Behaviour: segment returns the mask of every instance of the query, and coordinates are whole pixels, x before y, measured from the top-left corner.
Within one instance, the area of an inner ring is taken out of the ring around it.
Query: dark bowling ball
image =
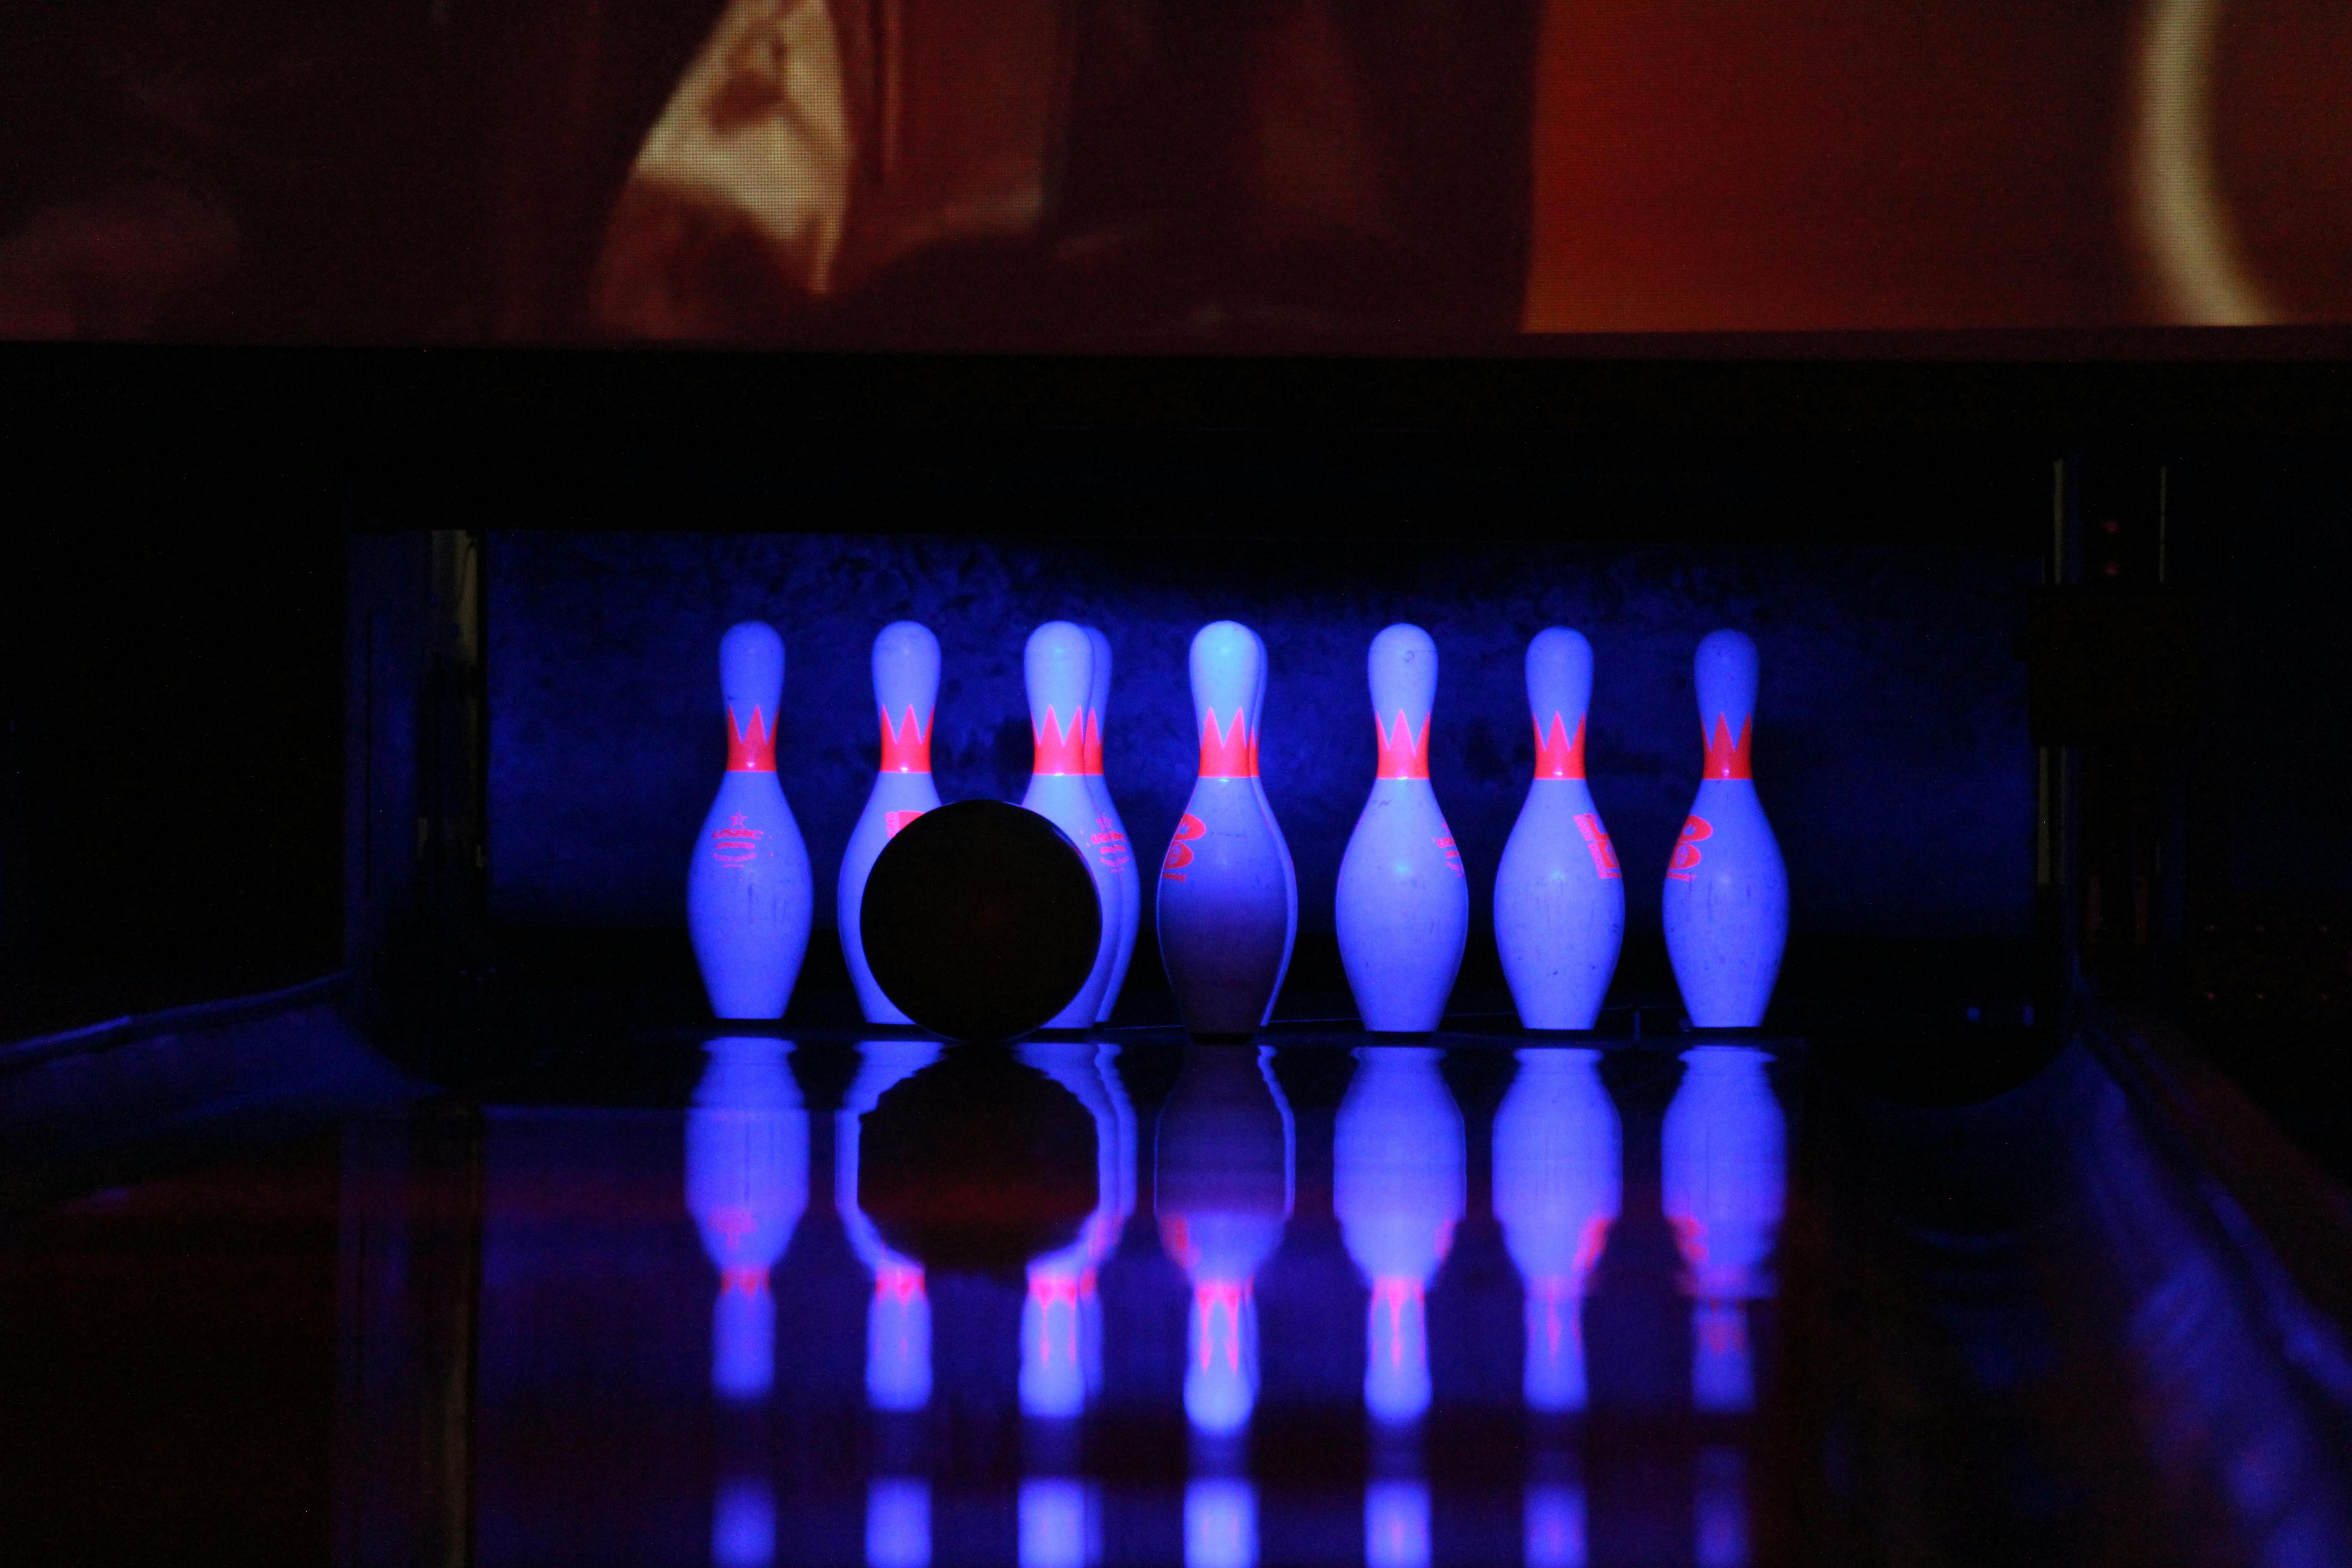
[[[860,1121],[857,1202],[890,1247],[929,1268],[1018,1278],[1029,1259],[1069,1244],[1098,1201],[1097,1131],[1093,1117],[1076,1096],[1040,1069],[1023,1064],[1003,1045],[951,1045],[938,1061],[889,1089]]]
[[[864,896],[861,930],[867,963],[883,993],[919,1026],[955,1039],[1003,1041],[1038,1028],[1064,1008],[1086,984],[1097,954],[1102,915],[1092,876],[1075,845],[1048,819],[1021,807],[993,801],[970,801],[940,806],[913,820],[887,843],[874,865]]]

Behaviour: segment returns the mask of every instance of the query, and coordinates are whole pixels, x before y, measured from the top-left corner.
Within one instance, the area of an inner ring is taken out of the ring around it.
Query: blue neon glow
[[[1736,1412],[1752,1409],[1756,1398],[1745,1304],[1772,1290],[1767,1269],[1785,1205],[1786,1123],[1765,1071],[1769,1058],[1757,1049],[1737,1047],[1705,1047],[1685,1053],[1685,1075],[1666,1114],[1663,1133],[1664,1205],[1685,1263],[1687,1289],[1693,1297],[1693,1397],[1700,1410]]]
[[[1423,1047],[1367,1047],[1355,1052],[1360,1064],[1338,1114],[1335,1132],[1334,1201],[1348,1251],[1370,1284],[1364,1391],[1368,1410],[1386,1423],[1415,1420],[1426,1410],[1431,1398],[1424,1306],[1425,1287],[1446,1256],[1465,1204],[1464,1133],[1461,1117],[1440,1075],[1438,1049]]]
[[[769,1274],[786,1249],[808,1200],[808,1120],[787,1063],[791,1043],[770,1038],[721,1037],[708,1043],[709,1062],[687,1118],[687,1205],[721,1281],[714,1310],[712,1375],[713,1389],[729,1399],[763,1398],[774,1382],[774,1304],[769,1289]]]
[[[1621,1131],[1617,1113],[1600,1080],[1596,1050],[1528,1048],[1517,1052],[1518,1071],[1496,1114],[1494,1136],[1494,1206],[1525,1289],[1524,1398],[1534,1410],[1579,1411],[1587,1405],[1581,1315],[1586,1286],[1621,1206]]]
[[[929,1041],[874,1039],[858,1046],[861,1066],[836,1116],[835,1204],[852,1247],[874,1277],[874,1290],[868,1305],[866,1379],[868,1401],[876,1409],[909,1412],[928,1405],[931,1390],[930,1318],[926,1279],[922,1266],[888,1247],[857,1204],[860,1120],[888,1089],[937,1058],[940,1047]]]

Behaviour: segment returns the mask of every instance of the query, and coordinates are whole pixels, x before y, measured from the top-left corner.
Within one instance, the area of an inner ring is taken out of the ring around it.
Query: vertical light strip
[[[2276,319],[2242,262],[2214,167],[2210,99],[2212,52],[2222,0],[2149,0],[2139,44],[2132,166],[2137,225],[2169,321],[2196,325],[2260,325]]]

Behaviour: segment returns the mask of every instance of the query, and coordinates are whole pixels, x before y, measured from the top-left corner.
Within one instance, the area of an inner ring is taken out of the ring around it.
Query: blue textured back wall
[[[903,536],[512,533],[492,535],[488,568],[491,886],[494,913],[508,921],[582,926],[682,925],[687,858],[724,763],[716,645],[733,620],[764,617],[783,634],[788,659],[779,773],[810,846],[826,924],[841,849],[870,785],[877,740],[867,660],[872,636],[890,619],[918,618],[940,637],[944,668],[933,756],[942,798],[1020,798],[1031,757],[1021,658],[1029,629],[1055,616],[1093,622],[1108,631],[1118,658],[1106,742],[1108,777],[1149,877],[1181,811],[1197,765],[1185,668],[1190,636],[1204,621],[1232,616],[1257,628],[1272,653],[1261,750],[1265,781],[1298,865],[1303,926],[1328,930],[1338,863],[1373,774],[1375,746],[1364,672],[1368,640],[1397,619],[1426,626],[1442,653],[1431,774],[1468,868],[1475,923],[1490,919],[1492,873],[1528,785],[1533,752],[1521,676],[1526,639],[1551,623],[1583,630],[1597,655],[1588,756],[1592,791],[1625,865],[1630,918],[1655,928],[1663,868],[1696,784],[1702,750],[1689,669],[1696,640],[1721,625],[1749,631],[1762,653],[1756,777],[1789,863],[1797,930],[1894,937],[2021,936],[2031,923],[2034,794],[2019,632],[2033,563],[1993,551],[1391,543],[1076,541],[1027,543]]]

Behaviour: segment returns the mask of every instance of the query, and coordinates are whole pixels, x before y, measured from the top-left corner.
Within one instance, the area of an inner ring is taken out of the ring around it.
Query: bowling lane
[[[1191,1046],[1171,1033],[1113,1031],[982,1050],[904,1037],[663,1037],[563,1058],[464,1095],[392,1089],[227,1130],[77,1163],[47,1150],[49,1182],[16,1181],[0,1280],[12,1538],[31,1560],[173,1562],[232,1533],[260,1561],[884,1564],[2321,1563],[2352,1561],[2346,1456],[2352,1359],[2323,1289],[2342,1230],[2278,1247],[2276,1215],[2238,1181],[2247,1140],[2155,1091],[2162,1060],[2125,1031],[2084,1037],[2006,1095],[1941,1107],[1846,1068],[1857,1047],[1701,1034],[1540,1046],[1517,1034],[1444,1033],[1415,1045],[1289,1029],[1259,1045]]]

